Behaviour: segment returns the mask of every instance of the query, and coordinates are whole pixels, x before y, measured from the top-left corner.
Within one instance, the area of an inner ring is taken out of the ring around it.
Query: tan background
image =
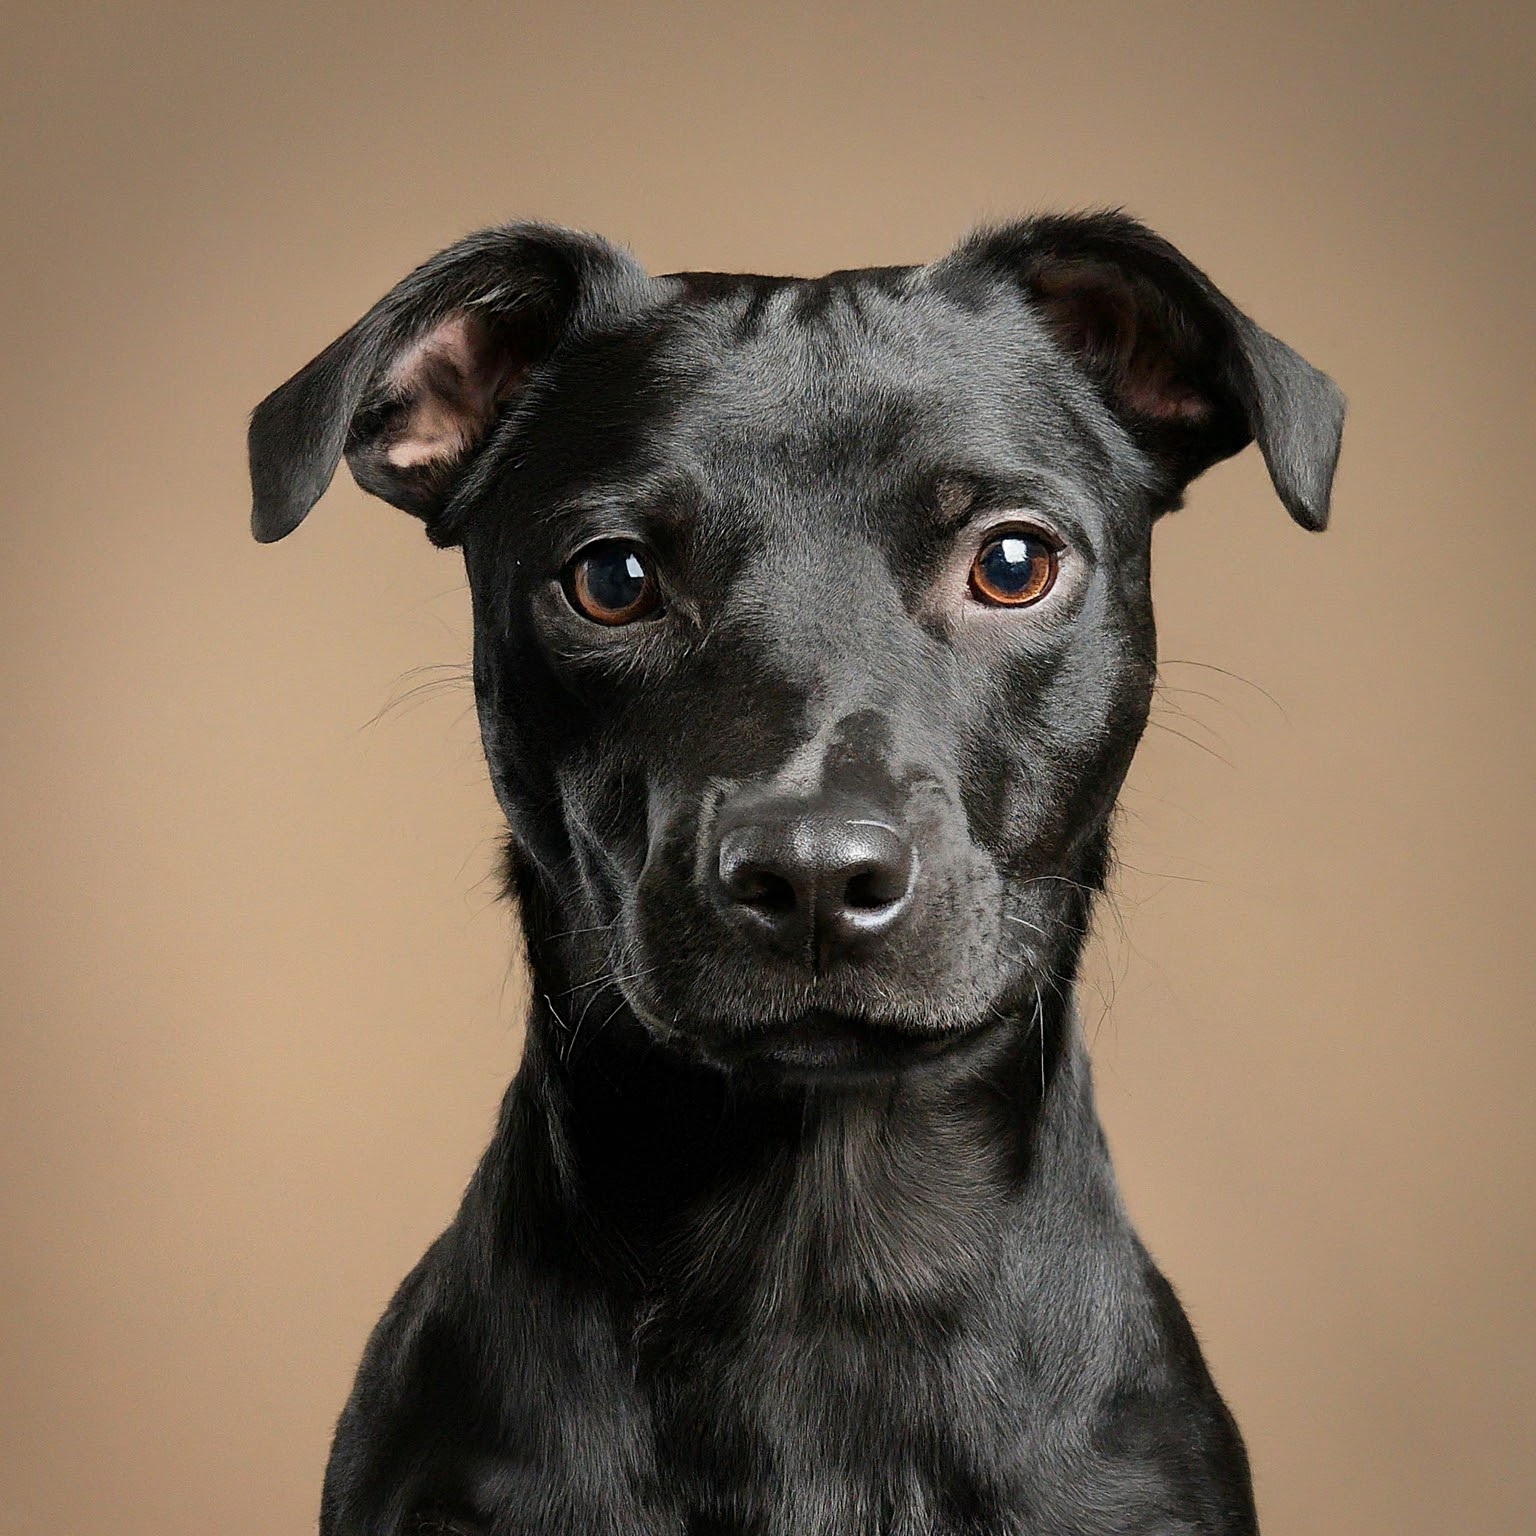
[[[396,1281],[451,1212],[518,1055],[521,983],[487,877],[497,829],[463,683],[468,607],[455,557],[433,553],[410,521],[341,484],[296,538],[273,550],[247,542],[244,414],[420,258],[465,230],[506,216],[550,216],[625,240],[654,271],[685,265],[794,270],[933,257],[979,216],[1122,201],[1182,245],[1263,322],[1338,376],[1353,400],[1333,533],[1314,539],[1288,525],[1253,454],[1213,471],[1158,537],[1166,692],[1128,793],[1120,892],[1087,995],[1105,1111],[1133,1214],[1183,1294],[1251,1443],[1267,1536],[1533,1530],[1532,879],[1533,624],[1532,27],[1530,6],[1147,5],[181,6],[10,6],[4,22],[3,399],[3,1083],[0,1088],[0,1532],[258,1536],[311,1529],[328,1435],[366,1332]]]

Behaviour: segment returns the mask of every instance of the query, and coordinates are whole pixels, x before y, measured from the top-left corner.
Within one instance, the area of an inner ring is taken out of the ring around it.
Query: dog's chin
[[[995,1028],[995,1018],[979,1024],[940,1027],[902,1022],[886,1022],[815,1010],[790,1020],[695,1034],[688,1045],[701,1058],[725,1070],[796,1080],[825,1082],[864,1079],[917,1069],[949,1057]]]

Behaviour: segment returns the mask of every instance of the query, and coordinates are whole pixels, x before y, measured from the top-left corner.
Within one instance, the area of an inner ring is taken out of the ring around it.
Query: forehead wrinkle
[[[658,466],[616,474],[535,508],[532,517],[541,526],[549,530],[568,523],[623,524],[637,519],[674,528],[686,524],[704,500],[704,477],[698,467],[680,456]]]
[[[668,361],[689,376],[690,394],[714,422],[761,433],[765,418],[857,428],[872,405],[897,403],[938,416],[960,404],[965,411],[1007,409],[1010,416],[1054,402],[1040,387],[1053,359],[1037,320],[1020,302],[996,305],[981,317],[921,290],[907,297],[874,287],[861,290],[857,306],[846,295],[836,296],[801,318],[796,318],[797,290],[791,282],[765,299],[763,323],[749,335],[729,334],[720,317],[700,316],[664,350]]]
[[[819,302],[808,306],[808,296],[818,290],[818,280],[788,280],[766,293],[742,295],[689,312],[679,329],[662,343],[662,365],[687,378],[696,392],[727,413],[832,401],[855,387],[872,379],[897,358],[883,343],[921,343],[923,329],[907,311],[912,307],[877,286],[855,292],[852,284],[817,294]],[[759,322],[745,334],[733,323],[744,305],[751,305]],[[911,358],[900,362],[903,372],[910,368]]]

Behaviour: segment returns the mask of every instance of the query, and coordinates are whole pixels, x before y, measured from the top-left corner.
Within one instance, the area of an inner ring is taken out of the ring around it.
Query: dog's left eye
[[[972,593],[979,600],[995,606],[1022,607],[1038,602],[1054,585],[1058,570],[1058,549],[1037,531],[1025,528],[1003,530],[989,537],[979,550],[972,564],[969,582]]]
[[[660,606],[659,587],[640,549],[631,543],[612,541],[589,547],[569,567],[562,582],[573,607],[588,620],[611,626],[628,624],[653,614]]]

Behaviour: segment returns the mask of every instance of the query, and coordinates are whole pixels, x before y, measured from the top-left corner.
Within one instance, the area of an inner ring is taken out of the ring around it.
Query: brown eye
[[[983,544],[971,566],[969,581],[972,593],[981,601],[994,605],[1016,607],[1027,606],[1043,598],[1055,582],[1058,569],[1057,549],[1038,533],[1023,529],[1013,529],[992,536]]]
[[[632,544],[614,541],[593,546],[583,552],[567,571],[564,582],[569,599],[578,612],[592,621],[611,626],[624,625],[649,616],[659,607],[659,590],[640,550]]]

